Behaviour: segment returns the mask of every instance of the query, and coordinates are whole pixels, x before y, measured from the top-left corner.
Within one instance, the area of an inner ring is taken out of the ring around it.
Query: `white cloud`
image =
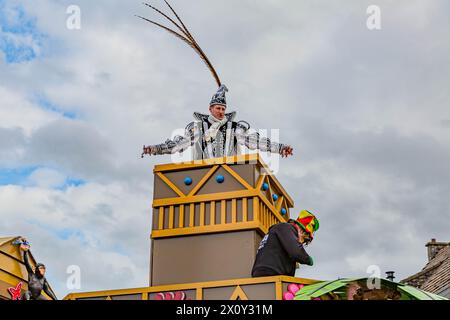
[[[0,86],[1,107],[0,110],[0,128],[20,128],[28,135],[30,135],[32,131],[50,122],[58,117],[57,115],[43,110],[29,102],[26,97],[22,93],[14,91],[4,86]],[[11,68],[15,68],[13,65]]]
[[[39,168],[32,173],[28,178],[26,184],[38,187],[47,188],[56,188],[62,186],[65,182],[67,177],[62,173],[52,169],[46,168]]]

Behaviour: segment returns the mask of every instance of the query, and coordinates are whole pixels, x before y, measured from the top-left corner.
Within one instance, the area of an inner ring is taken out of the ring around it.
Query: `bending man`
[[[281,275],[294,276],[297,263],[313,266],[313,261],[312,257],[308,255],[304,248],[307,245],[313,240],[314,232],[318,230],[319,226],[319,220],[309,211],[303,210],[296,221],[291,219],[287,222],[273,225],[262,240],[259,246],[252,272],[252,277],[270,276]]]

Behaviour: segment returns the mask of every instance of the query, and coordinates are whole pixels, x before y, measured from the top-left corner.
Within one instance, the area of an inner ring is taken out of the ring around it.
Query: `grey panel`
[[[243,216],[242,205],[243,200],[242,199],[238,199],[237,202],[237,220],[235,221],[240,222],[244,221],[243,220]]]
[[[154,190],[153,199],[159,199],[166,198],[179,197],[170,187],[155,174],[154,177]]]
[[[231,215],[232,207],[232,202],[231,200],[227,200],[226,203],[226,223],[232,223],[232,213]]]
[[[247,203],[248,217],[248,221],[253,221],[254,217],[253,206],[253,200],[252,198],[248,198]]]
[[[200,169],[186,170],[181,171],[167,172],[164,173],[165,176],[186,195],[190,192],[207,173],[211,168],[204,168]],[[186,177],[190,177],[194,182],[189,186],[185,185],[184,180]]]
[[[215,202],[216,206],[215,213],[215,218],[216,224],[220,224],[221,222],[221,201],[217,201]]]
[[[169,225],[169,207],[164,207],[164,220],[163,227],[164,229],[168,229]]]
[[[256,253],[255,248],[256,244],[255,241],[260,239],[255,237],[256,231],[240,231],[236,232],[232,232],[204,235],[198,235],[170,238],[153,239],[152,264],[153,277],[152,286],[159,285],[210,281],[251,277],[251,271]]]
[[[158,225],[159,209],[155,209],[154,207],[153,211],[152,222],[152,230],[158,230]]]
[[[220,287],[218,288],[208,288],[203,290],[203,300],[229,300],[235,289],[235,287]]]
[[[184,227],[188,227],[189,225],[190,213],[191,215],[190,211],[190,207],[189,205],[185,205],[184,214]]]
[[[241,288],[244,292],[250,301],[251,300],[276,300],[276,292],[275,283],[268,283],[264,284],[246,285],[241,286]]]
[[[246,190],[236,179],[223,168],[219,168],[210,178],[206,183],[199,191],[197,194],[209,194],[213,193],[226,192],[242,190]],[[223,183],[219,183],[215,180],[218,175],[222,175],[225,179]]]
[[[255,165],[251,164],[246,164],[242,165],[230,165],[230,168],[234,171],[240,176],[250,185],[253,187],[255,186],[255,168],[254,170]]]
[[[208,201],[205,205],[205,225],[210,225],[211,223],[211,217],[209,216],[211,216],[210,212],[211,214],[211,205]]]
[[[199,226],[200,224],[200,203],[196,203],[195,206],[194,226]]]
[[[177,205],[175,206],[174,207],[174,228],[178,228],[179,226],[179,218],[180,218],[179,216],[180,212],[179,207],[181,206]]]

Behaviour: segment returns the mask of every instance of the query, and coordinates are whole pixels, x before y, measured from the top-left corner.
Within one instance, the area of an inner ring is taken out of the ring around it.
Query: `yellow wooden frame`
[[[153,230],[151,236],[153,238],[170,237],[206,233],[212,233],[241,230],[247,230],[252,227],[258,229],[263,233],[267,233],[269,227],[275,223],[287,221],[279,212],[285,198],[281,199],[279,206],[274,207],[265,196],[255,191],[244,192],[234,192],[228,193],[216,194],[213,199],[201,197],[200,208],[199,225],[195,226],[194,214],[195,210],[195,202],[188,203],[190,207],[189,214],[189,225],[184,227],[184,203],[178,204],[180,208],[179,222],[178,227],[174,227],[174,204],[159,207],[158,230]],[[242,222],[237,222],[237,199],[242,199],[242,207],[243,213]],[[248,202],[253,197],[253,220],[248,221]],[[206,226],[205,222],[206,214],[205,210],[207,201],[210,203],[210,224]],[[231,222],[227,222],[227,200],[231,200]],[[216,221],[215,217],[216,211],[215,205],[216,201],[220,201],[220,220]],[[164,228],[165,210],[164,208],[168,208],[169,214],[168,228]]]
[[[250,162],[251,163],[255,163],[259,162],[263,165],[269,170],[268,166],[263,162],[261,157],[257,154],[248,154],[246,155],[240,155],[227,157],[208,159],[202,160],[192,161],[181,163],[176,163],[157,165],[155,166],[153,171],[157,172],[176,171],[189,169],[196,168],[208,167],[213,165],[230,164],[242,164]]]
[[[177,171],[196,168],[201,168],[215,166],[225,165],[231,170],[232,170],[228,165],[233,164],[259,163],[260,166],[265,169],[265,173],[261,173],[261,176],[266,176],[270,178],[271,183],[273,183],[280,192],[286,196],[287,202],[290,208],[294,206],[294,202],[292,198],[288,195],[286,191],[280,183],[272,173],[270,169],[258,153],[254,154],[240,155],[235,156],[219,158],[208,159],[199,161],[193,161],[182,163],[177,163],[157,165],[155,166],[153,171],[156,175],[157,172],[168,172]]]
[[[227,165],[223,163],[222,168],[223,168],[229,173],[243,186],[248,190],[254,190],[254,188],[249,184],[239,175]]]
[[[183,198],[175,198],[159,199],[155,199],[152,204],[153,208],[157,208],[163,206],[186,204],[196,203],[203,202],[226,200],[230,200],[234,198],[239,198],[259,196],[258,192],[254,190],[242,190],[240,191],[230,191],[218,193],[201,195],[190,196]]]
[[[103,291],[79,293],[72,293],[67,295],[63,300],[71,300],[101,297],[111,297],[125,295],[141,294],[144,299],[145,296],[148,300],[149,294],[153,293],[173,291],[192,290],[196,290],[196,299],[201,300],[203,299],[203,289],[226,287],[234,287],[246,285],[258,284],[275,283],[275,292],[276,300],[282,300],[282,287],[283,283],[291,283],[308,285],[320,282],[319,280],[301,278],[286,276],[272,276],[270,277],[247,278],[239,279],[223,280],[215,281],[179,284],[175,284],[140,288],[126,289],[122,289]]]
[[[181,228],[173,229],[153,230],[151,236],[153,239],[165,237],[185,236],[187,235],[202,234],[215,233],[232,231],[243,230],[250,230],[259,228],[259,223],[254,221],[248,222],[225,223],[213,225],[201,226],[197,226]]]

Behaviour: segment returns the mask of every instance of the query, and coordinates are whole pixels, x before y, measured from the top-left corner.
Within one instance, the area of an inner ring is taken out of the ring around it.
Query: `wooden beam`
[[[225,163],[230,164],[241,164],[249,162],[255,163],[259,162],[263,164],[262,160],[258,154],[249,154],[245,155],[242,155],[226,157],[209,159],[198,161],[193,161],[182,163],[175,163],[159,165],[155,165],[153,172],[158,172],[177,171],[195,168],[210,167],[214,165],[220,165]]]
[[[195,219],[195,207],[194,203],[192,203],[190,204],[189,221],[189,227],[194,227]]]
[[[253,197],[253,221],[259,221],[259,203],[258,196],[254,196],[256,197]]]
[[[221,166],[231,175],[243,186],[248,190],[254,190],[254,188],[249,184],[239,175],[232,169],[227,165],[225,164]]]
[[[213,199],[213,201],[211,201],[210,206],[210,225],[214,225],[216,224],[215,219],[215,215],[216,203]]]
[[[155,199],[152,205],[154,208],[156,207],[172,205],[187,204],[200,202],[215,201],[219,200],[237,198],[249,197],[253,197],[260,194],[253,190],[247,191],[249,190],[242,190],[240,191],[235,191],[215,193],[210,194],[198,195],[188,197],[180,198],[179,197],[175,198]]]
[[[173,229],[174,227],[174,207],[173,205],[169,207],[169,223],[168,227],[169,229]]]
[[[226,200],[222,200],[221,203],[221,222],[219,222],[223,225],[226,224]]]
[[[232,199],[232,206],[231,213],[232,219],[232,223],[236,223],[237,219],[237,203],[236,199]]]
[[[184,226],[184,210],[185,206],[186,205],[182,204],[179,207],[179,223],[178,227],[181,228],[185,227]]]
[[[247,202],[247,198],[243,198],[242,201],[242,210],[243,222],[247,222],[248,218],[248,213]]]
[[[258,228],[259,224],[255,222],[251,221],[252,222],[239,222],[232,224],[232,223],[201,226],[190,227],[184,228],[168,229],[162,230],[153,230],[151,235],[152,239],[162,238],[167,237],[171,237],[182,236],[198,234],[219,233],[223,232],[243,230],[253,230]]]
[[[205,204],[206,203],[202,202],[200,204],[200,216],[199,221],[200,219],[199,224],[200,226],[204,226],[205,224]]]
[[[159,210],[158,221],[159,219],[158,228],[159,230],[163,230],[164,228],[164,208],[162,205],[160,208],[159,206]]]

